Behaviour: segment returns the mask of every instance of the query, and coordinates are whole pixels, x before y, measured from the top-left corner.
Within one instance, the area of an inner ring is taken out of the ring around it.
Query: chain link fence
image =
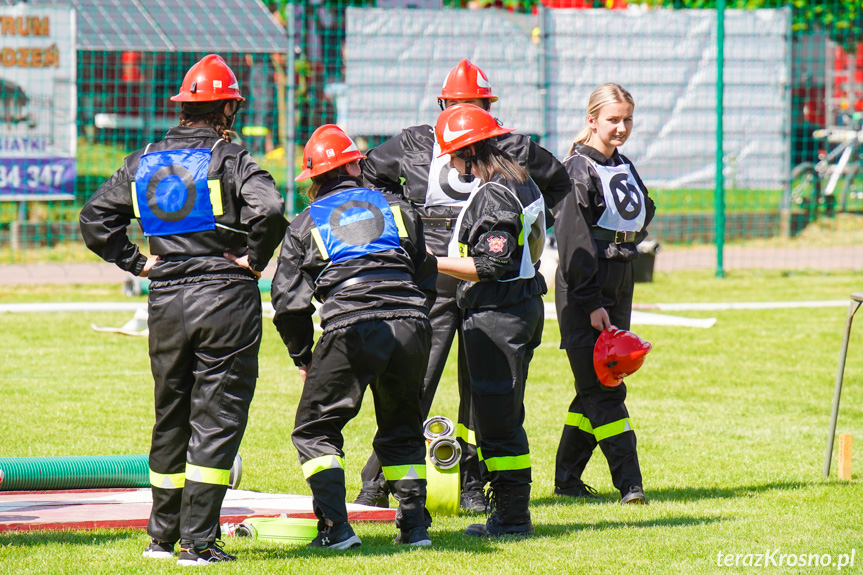
[[[600,82],[613,81],[628,87],[636,102],[634,133],[622,150],[636,164],[659,208],[650,233],[660,243],[659,269],[716,268],[863,269],[863,173],[860,154],[863,101],[863,59],[860,6],[840,0],[631,2],[624,0],[461,1],[451,0],[317,0],[269,2],[234,0],[221,6],[185,0],[170,14],[155,0],[115,4],[118,14],[106,14],[105,2],[33,2],[0,8],[0,107],[0,262],[66,261],[90,258],[79,239],[76,225],[79,208],[130,152],[160,137],[176,122],[177,108],[170,100],[188,67],[207,52],[221,53],[237,74],[247,102],[236,127],[239,140],[275,178],[293,215],[304,207],[302,192],[293,182],[304,143],[317,126],[337,122],[366,149],[412,125],[433,124],[438,113],[436,99],[446,72],[465,56],[485,70],[499,99],[491,110],[504,124],[530,135],[562,160],[582,123],[588,95]],[[14,60],[24,47],[55,72],[49,83],[39,80],[41,69]],[[124,38],[120,12],[137,21],[136,42]],[[192,34],[179,22],[209,22],[209,32]],[[23,25],[49,16],[50,31]],[[29,93],[34,85],[49,85],[51,90]]]

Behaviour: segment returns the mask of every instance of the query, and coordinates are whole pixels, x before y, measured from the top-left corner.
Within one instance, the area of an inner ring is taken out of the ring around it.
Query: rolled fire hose
[[[292,543],[309,543],[318,535],[317,519],[278,517],[273,518],[267,517],[251,517],[237,525],[235,533],[238,536],[264,540],[274,540]]]
[[[457,515],[460,508],[460,481],[459,464],[462,452],[461,447],[453,436],[455,429],[452,421],[442,416],[433,416],[424,423],[423,432],[427,442],[426,470],[427,480],[427,498],[426,507],[430,513],[440,515]]]
[[[110,456],[27,457],[21,458],[0,458],[0,475],[3,479],[0,485],[0,491],[31,491],[73,489],[136,488],[150,487],[149,464],[149,455],[116,455]],[[242,473],[242,461],[238,453],[230,470],[229,479],[230,487],[236,489],[239,484]]]
[[[150,279],[135,277],[127,277],[123,285],[123,292],[126,297],[131,297],[149,294]],[[265,293],[269,293],[271,288],[272,280],[270,279],[259,279],[258,284],[260,292]]]

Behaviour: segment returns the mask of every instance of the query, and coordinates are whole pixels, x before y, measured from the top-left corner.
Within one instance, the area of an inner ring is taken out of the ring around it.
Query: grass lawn
[[[393,525],[356,524],[364,547],[347,553],[322,552],[280,543],[227,538],[226,548],[241,560],[213,568],[221,573],[341,574],[346,573],[519,573],[691,574],[748,572],[765,552],[769,573],[822,573],[839,571],[838,566],[812,566],[810,554],[826,562],[854,552],[854,564],[841,572],[860,572],[863,559],[861,456],[852,482],[839,481],[834,473],[826,480],[821,476],[837,360],[847,308],[817,308],[755,311],[678,312],[689,317],[717,317],[713,329],[634,326],[637,333],[655,346],[642,370],[630,378],[628,404],[637,434],[649,506],[621,508],[602,453],[597,450],[583,478],[608,500],[596,505],[552,497],[554,458],[563,420],[572,395],[572,380],[564,353],[558,349],[557,322],[547,320],[544,341],[532,363],[525,408],[534,475],[531,509],[537,537],[518,541],[477,541],[461,535],[466,525],[482,517],[434,517],[432,548],[407,550],[392,545]],[[4,457],[129,454],[147,453],[152,419],[152,386],[145,340],[93,332],[89,324],[123,325],[129,313],[0,314],[0,430]],[[258,387],[241,453],[245,462],[241,488],[267,492],[308,494],[290,437],[301,383],[271,322],[266,321]],[[175,563],[140,558],[148,539],[142,530],[101,530],[81,532],[0,533],[0,571],[7,573],[175,573]],[[655,275],[653,283],[636,285],[637,303],[846,299],[852,291],[863,291],[863,273],[739,272],[720,280],[707,271]],[[859,453],[863,430],[863,327],[858,326],[850,344],[839,430],[854,435]],[[119,285],[2,287],[0,303],[39,301],[125,301]],[[373,406],[368,393],[362,413],[346,429],[348,496],[354,497],[374,429]],[[457,405],[454,362],[449,364],[432,412],[454,417]],[[739,561],[739,567],[718,566],[719,561]]]

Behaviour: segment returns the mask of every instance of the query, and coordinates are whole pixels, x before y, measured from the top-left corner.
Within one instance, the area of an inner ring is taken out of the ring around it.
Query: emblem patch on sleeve
[[[507,239],[503,236],[489,236],[487,240],[490,252],[495,253],[500,253],[504,251],[506,247]]]

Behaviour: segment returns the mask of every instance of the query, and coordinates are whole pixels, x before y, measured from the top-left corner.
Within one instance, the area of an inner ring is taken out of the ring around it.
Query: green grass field
[[[838,431],[854,434],[857,445],[854,480],[842,483],[834,473],[827,481],[821,476],[834,382],[846,308],[677,313],[691,317],[717,317],[713,329],[634,326],[636,333],[654,344],[643,370],[629,379],[629,407],[638,436],[648,507],[618,506],[604,457],[597,451],[584,477],[608,502],[588,505],[552,497],[554,458],[564,416],[572,396],[572,381],[564,353],[558,349],[557,322],[547,321],[544,341],[532,363],[526,403],[534,476],[531,509],[537,537],[518,541],[477,541],[461,535],[464,528],[481,517],[436,517],[432,526],[433,548],[406,550],[392,545],[393,525],[356,524],[363,548],[345,553],[329,553],[272,542],[226,539],[226,548],[241,560],[212,568],[221,573],[341,574],[346,573],[508,573],[649,574],[861,572],[863,564],[863,487],[861,479],[863,439],[863,325],[852,336]],[[147,453],[152,419],[152,385],[145,340],[93,332],[89,324],[122,325],[132,314],[110,313],[0,315],[0,433],[3,457]],[[271,323],[266,319],[258,388],[241,453],[245,464],[241,488],[267,492],[308,494],[290,437],[301,383]],[[0,533],[0,572],[11,573],[173,573],[179,570],[175,563],[140,558],[148,537],[143,531],[101,530],[84,532]],[[731,273],[721,281],[708,272],[657,273],[653,283],[636,285],[636,303],[844,299],[863,288],[863,273]],[[1,288],[0,303],[43,301],[126,301],[118,284],[93,286]],[[367,394],[362,414],[345,429],[349,498],[355,495],[374,429],[372,402]],[[455,417],[457,400],[451,361],[432,413]],[[854,552],[854,566],[788,566],[817,554],[820,561],[835,562]],[[739,567],[718,566],[718,561],[729,554],[740,554]],[[744,565],[767,553],[767,569]]]

